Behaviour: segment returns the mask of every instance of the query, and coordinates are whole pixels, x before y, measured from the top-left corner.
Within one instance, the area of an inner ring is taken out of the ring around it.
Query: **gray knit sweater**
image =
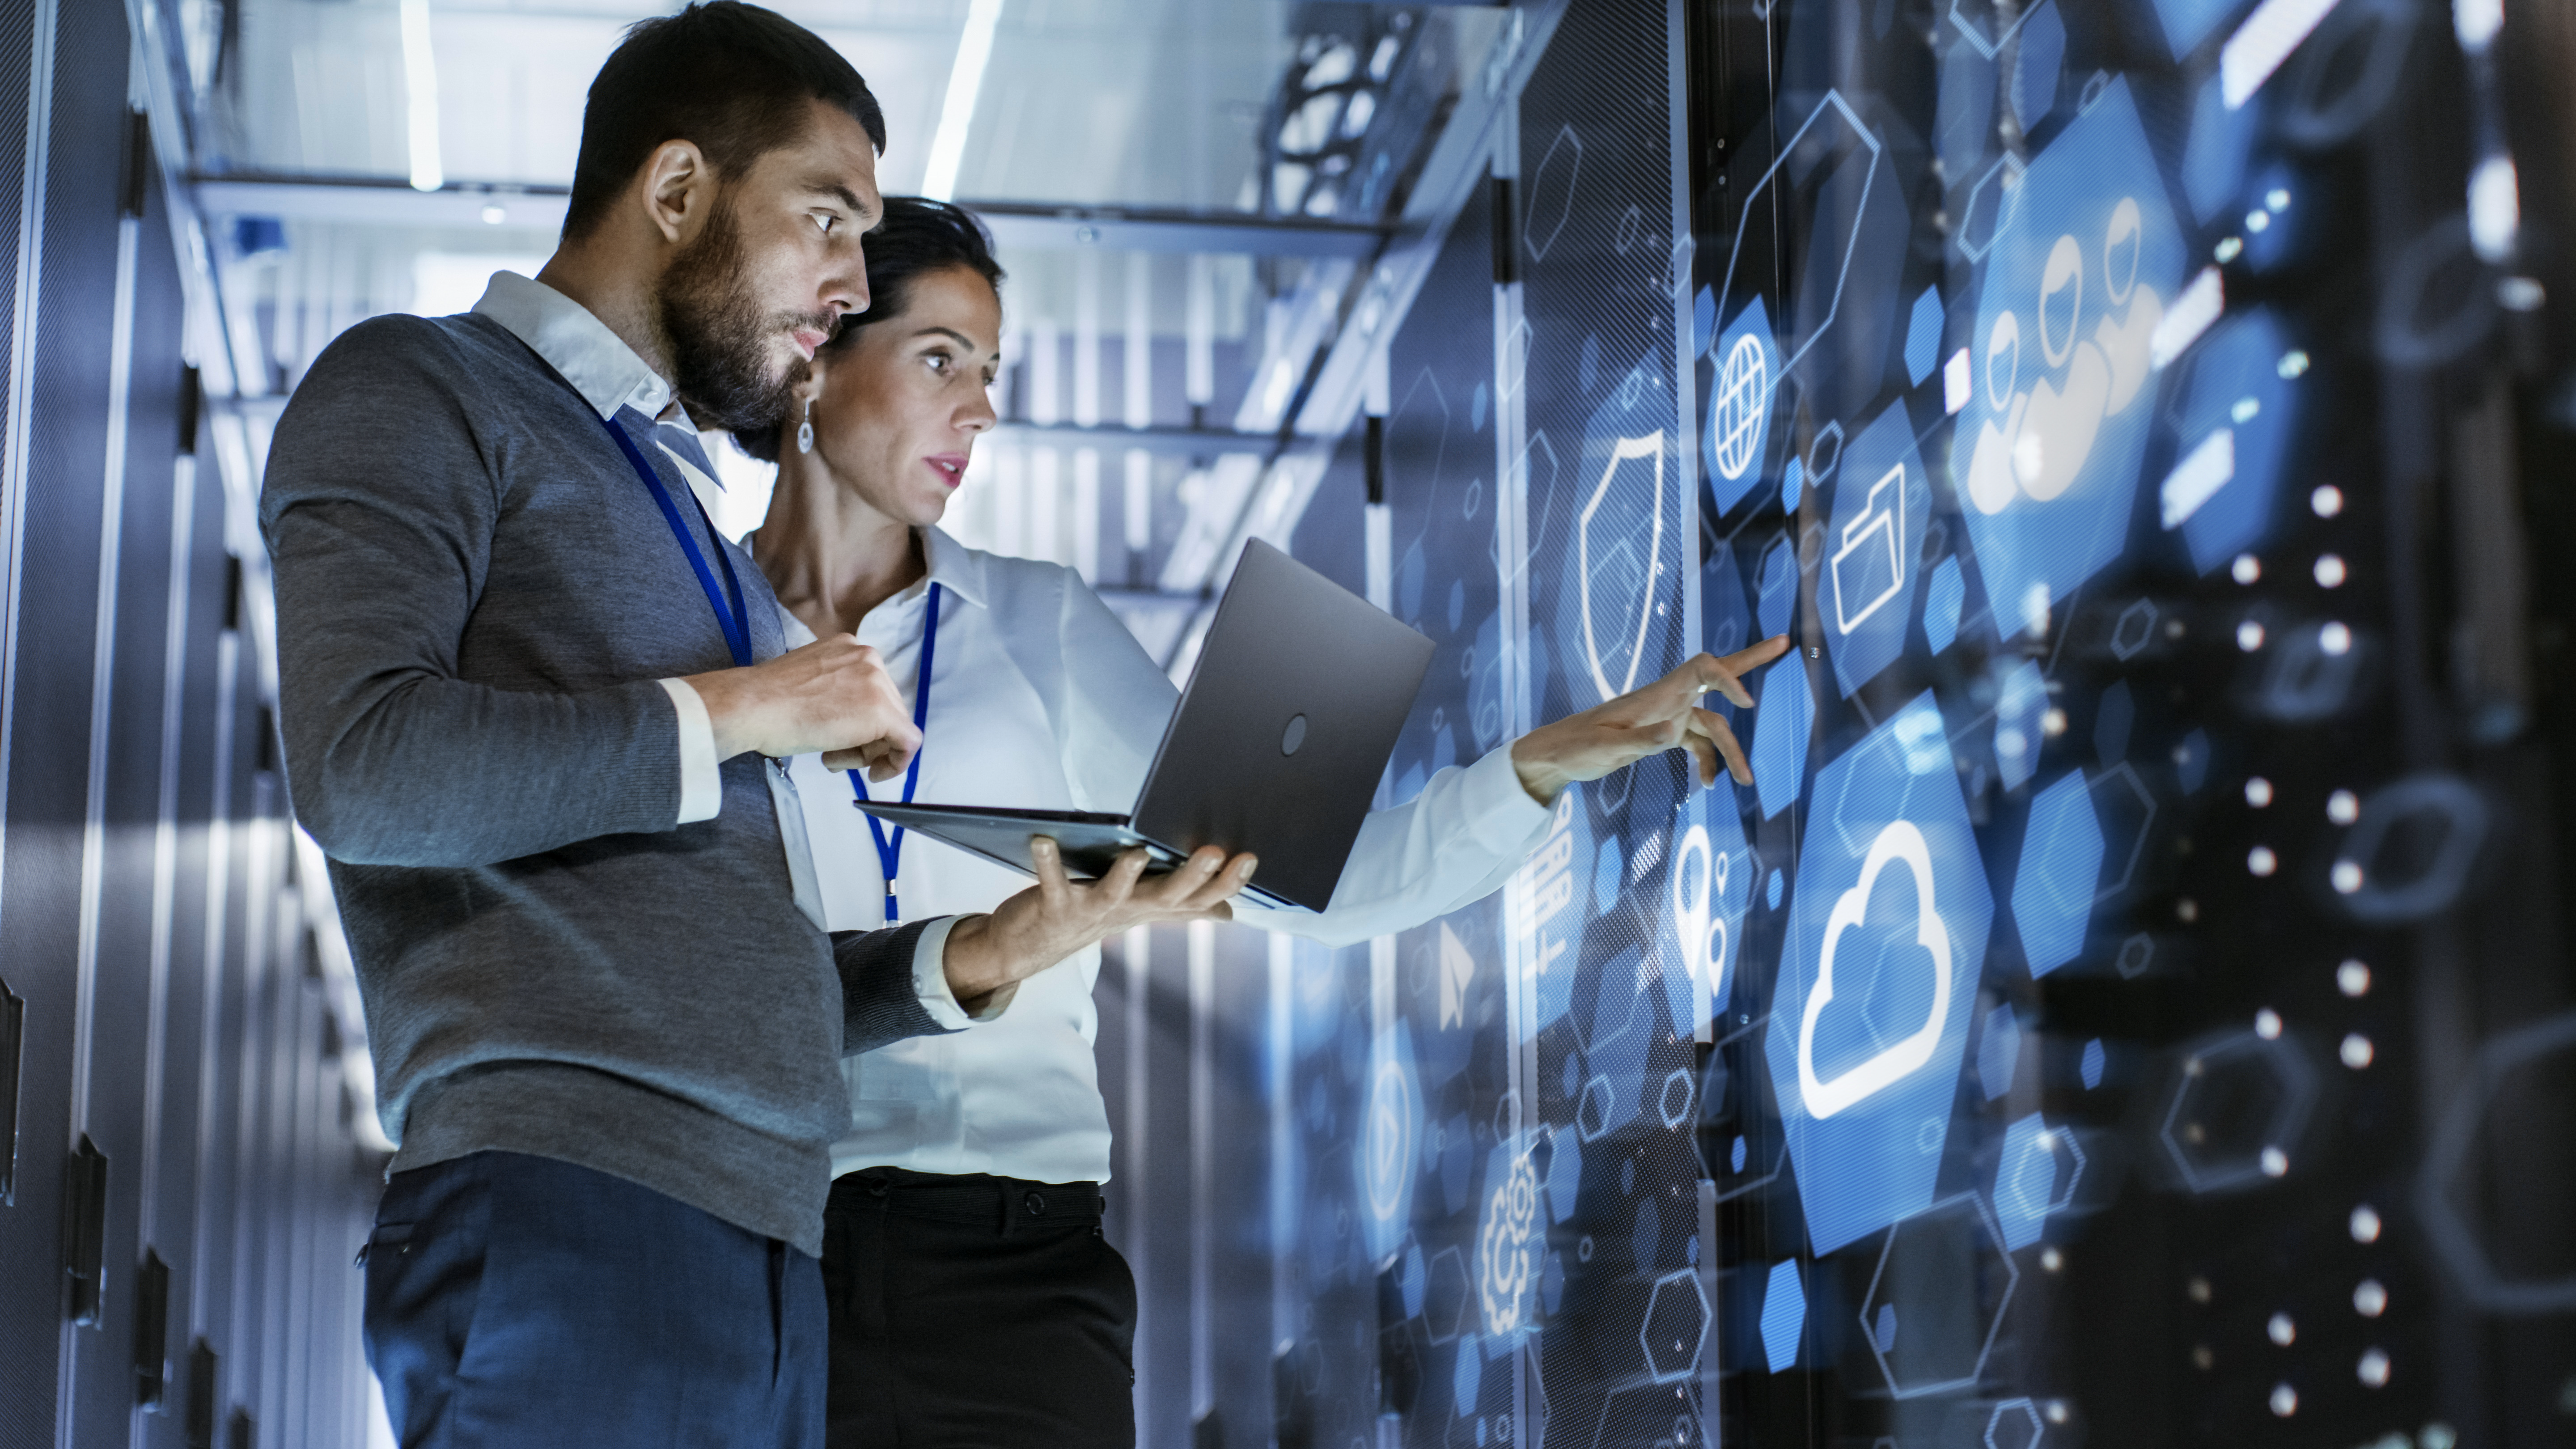
[[[382,317],[349,330],[316,361],[276,427],[261,516],[275,571],[282,726],[295,813],[324,849],[355,959],[397,1172],[492,1148],[563,1159],[638,1182],[752,1231],[819,1255],[830,1143],[848,1122],[839,1056],[938,1029],[913,984],[914,927],[825,937],[795,906],[777,818],[757,755],[726,762],[720,815],[677,828],[681,788],[677,711],[659,680],[731,665],[715,615],[651,495],[582,397],[496,321]],[[756,567],[734,550],[759,658],[783,651],[773,598]],[[649,449],[703,550],[712,544],[677,472]]]

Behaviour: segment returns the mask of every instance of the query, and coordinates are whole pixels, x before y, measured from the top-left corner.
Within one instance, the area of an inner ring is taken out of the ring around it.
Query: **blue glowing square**
[[[1993,115],[1997,92],[1997,67],[1992,55],[1971,44],[1953,43],[1941,64],[1933,141],[1946,176],[1954,180],[1978,175],[1994,140]]]
[[[2178,780],[2186,794],[2196,794],[2206,781],[2212,761],[2212,748],[2205,732],[2194,728],[2176,747],[2173,754]]]
[[[1901,657],[1920,577],[1922,544],[1931,509],[1931,486],[1914,443],[1910,419],[1902,402],[1888,407],[1853,439],[1841,463],[1817,586],[1817,599],[1840,692],[1846,697]]]
[[[1994,730],[1994,749],[2000,776],[2006,790],[2015,790],[2028,781],[2037,768],[2043,743],[2047,694],[2045,680],[2034,662],[2022,659],[1998,679],[1998,699]]]
[[[2034,129],[2055,107],[2067,37],[2066,26],[2054,0],[2044,0],[2028,16],[2020,28],[2011,98],[2015,116],[2025,131]]]
[[[2193,51],[2240,6],[2243,0],[2155,0],[2155,9],[2173,58],[2178,61]]]
[[[2205,225],[2235,199],[2242,185],[2261,112],[2253,107],[2230,109],[2225,105],[2222,79],[2214,73],[2197,93],[2181,171],[2184,192],[2196,219]]]
[[[2074,959],[2081,953],[2107,847],[2082,770],[2070,771],[2038,795],[2033,804],[2012,892],[2012,908],[2031,974],[2040,977]]]
[[[1963,573],[1954,555],[1944,559],[1934,571],[1927,595],[1925,618],[1925,629],[1932,652],[1937,654],[1947,649],[1956,639],[1965,595]]]
[[[1768,309],[1758,295],[1739,313],[1718,340],[1712,355],[1715,369],[1701,449],[1709,486],[1720,513],[1729,510],[1762,481],[1783,359],[1771,329]]]
[[[1807,1307],[1797,1261],[1787,1260],[1774,1265],[1766,1281],[1759,1321],[1766,1364],[1772,1373],[1782,1372],[1794,1366],[1801,1350]]]
[[[2281,375],[2287,344],[2271,311],[2259,309],[2228,319],[2192,351],[2181,414],[2180,448],[2160,494],[2160,514],[2166,528],[2180,527],[2196,571],[2206,574],[2259,544],[2272,527],[2278,481],[2293,421],[2292,383]]]
[[[1987,1016],[1977,1054],[1977,1072],[1984,1095],[1990,1101],[2000,1098],[2010,1089],[2016,1073],[2022,1038],[2017,1019],[2009,1006],[1997,1006]]]
[[[1783,536],[1763,554],[1757,581],[1759,621],[1764,639],[1786,632],[1793,618],[1800,575],[1791,541]]]
[[[1941,714],[1928,692],[1897,712],[1816,775],[1765,1050],[1814,1251],[1825,1254],[1928,1206],[1933,1198],[1994,909]]]
[[[2080,1059],[2080,1076],[2087,1090],[2098,1089],[2104,1079],[2107,1062],[2107,1054],[2103,1041],[2097,1037],[2087,1042]]]
[[[1770,667],[1763,680],[1756,716],[1754,741],[1748,757],[1765,820],[1776,815],[1796,799],[1803,784],[1815,705],[1803,662],[1794,651]]]
[[[1914,303],[1910,315],[1904,354],[1910,383],[1919,387],[1938,365],[1945,317],[1937,287],[1927,287]]]
[[[1722,658],[1752,642],[1754,620],[1733,546],[1722,544],[1715,548],[1713,557],[1701,568],[1701,648]],[[1713,707],[1723,707],[1723,696],[1711,695],[1706,700]]]
[[[2113,79],[2092,107],[2068,125],[2031,165],[2017,188],[2017,200],[1989,252],[1971,344],[1976,374],[1969,403],[1956,420],[1950,466],[1999,631],[2008,639],[2022,633],[2122,552],[2154,411],[2151,338],[2183,275],[2185,247],[2126,81]]]

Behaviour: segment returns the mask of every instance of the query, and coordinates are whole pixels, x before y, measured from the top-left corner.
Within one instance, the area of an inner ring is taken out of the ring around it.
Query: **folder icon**
[[[1840,543],[1830,561],[1835,597],[1836,622],[1841,633],[1849,634],[1894,598],[1904,585],[1904,510],[1905,470],[1901,461],[1871,485],[1861,514],[1844,526]]]

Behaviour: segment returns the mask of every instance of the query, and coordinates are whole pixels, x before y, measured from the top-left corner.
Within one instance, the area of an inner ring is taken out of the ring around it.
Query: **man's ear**
[[[659,145],[647,160],[643,180],[643,198],[649,216],[666,243],[677,244],[714,209],[715,178],[712,166],[693,142],[675,139]]]

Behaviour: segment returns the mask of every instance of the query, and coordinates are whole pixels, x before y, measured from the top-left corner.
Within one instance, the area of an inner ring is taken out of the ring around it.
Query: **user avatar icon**
[[[2107,419],[2120,415],[2134,402],[2150,371],[2150,342],[2164,311],[2157,289],[2138,283],[2142,212],[2135,198],[2123,196],[2113,208],[2100,247],[2101,284],[2109,303],[2090,338],[2079,337],[2089,257],[2074,235],[2060,235],[2049,252],[2033,313],[2046,366],[2026,392],[2017,389],[2025,364],[2018,311],[2003,311],[1994,318],[1983,350],[1987,401],[2001,416],[1980,422],[1966,484],[1970,500],[1984,514],[2002,513],[2020,494],[2044,503],[2062,496],[2081,471]],[[2064,314],[2063,338],[2055,317]]]
[[[1986,254],[1973,342],[1971,394],[1953,435],[1951,461],[1979,571],[2006,636],[2045,625],[2052,607],[2123,553],[2152,422],[2152,338],[2179,284],[2186,258],[2174,211],[2126,81],[2114,80],[2031,164],[2017,186],[2010,217]]]

